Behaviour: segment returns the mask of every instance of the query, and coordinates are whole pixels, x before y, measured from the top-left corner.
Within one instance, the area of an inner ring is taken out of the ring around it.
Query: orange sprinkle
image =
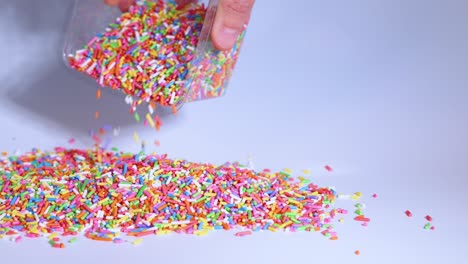
[[[93,236],[88,237],[93,240],[100,241],[110,241],[114,240],[111,238],[103,237]]]
[[[155,145],[159,147],[160,146],[160,142],[157,140],[155,140]]]
[[[177,109],[175,105],[174,104],[170,107],[172,107],[172,111],[175,116],[177,113]]]
[[[98,119],[99,117],[99,113],[97,110],[94,115],[95,119]]]
[[[360,255],[360,251],[358,250],[357,249],[354,253],[356,254],[354,255]]]
[[[150,103],[149,103],[152,109],[155,110],[156,110],[157,106],[154,102],[150,101]]]
[[[1,152],[2,156],[7,156],[9,154],[6,152]]]
[[[101,91],[99,88],[96,92],[96,98],[99,99],[101,98]]]

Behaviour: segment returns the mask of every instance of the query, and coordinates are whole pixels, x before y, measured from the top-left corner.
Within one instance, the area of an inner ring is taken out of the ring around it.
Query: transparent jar
[[[111,25],[115,26],[123,14],[118,7],[106,5],[103,0],[75,0],[74,6],[66,34],[63,52],[64,61],[67,66],[79,70],[88,75],[92,75],[101,86],[123,91],[127,96],[126,101],[136,106],[142,103],[156,103],[165,107],[178,108],[184,103],[218,97],[224,95],[237,60],[240,48],[245,34],[245,29],[240,36],[235,46],[230,51],[218,51],[213,46],[210,36],[217,10],[219,0],[199,0],[197,4],[203,4],[206,10],[199,35],[197,45],[193,49],[191,58],[186,64],[184,74],[178,81],[179,86],[162,101],[162,95],[158,98],[154,93],[150,96],[132,93],[131,89],[123,87],[130,81],[121,77],[116,69],[114,74],[107,75],[113,65],[92,57],[92,52],[80,57],[79,53],[92,46],[99,39],[105,38],[104,33],[111,31]],[[153,88],[166,91],[161,87],[157,87],[160,76],[150,71],[146,76],[150,76],[147,83]],[[143,1],[139,0],[137,6],[152,5],[146,2],[170,3],[174,0],[163,0]],[[84,60],[78,63],[76,58]],[[111,81],[105,81],[108,76]]]

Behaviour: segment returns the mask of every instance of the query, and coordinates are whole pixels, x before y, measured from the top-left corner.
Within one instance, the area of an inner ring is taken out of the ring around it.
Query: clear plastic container
[[[206,11],[203,24],[193,56],[187,66],[187,71],[185,75],[184,80],[180,80],[181,85],[178,91],[178,99],[161,105],[179,108],[183,103],[192,101],[201,100],[218,97],[224,95],[234,68],[245,33],[245,29],[235,46],[232,50],[222,52],[215,49],[212,44],[210,37],[213,24],[216,14],[219,0],[199,0],[198,4],[204,4]],[[122,14],[119,8],[106,5],[103,0],[75,0],[73,11],[66,34],[63,52],[63,57],[67,66],[71,67],[71,59],[79,52],[89,45],[90,41],[97,36],[106,32],[109,28],[111,23],[115,23]],[[152,101],[159,104],[163,101],[152,98],[140,98],[136,95],[132,95],[131,101],[127,96],[127,101],[138,102],[138,104]],[[109,86],[99,78],[95,77],[96,81],[102,86]],[[115,89],[123,90],[121,84],[120,87],[111,87]],[[137,1],[140,5],[148,1]],[[164,2],[169,2],[173,0],[164,0]],[[104,65],[101,70],[104,72]]]

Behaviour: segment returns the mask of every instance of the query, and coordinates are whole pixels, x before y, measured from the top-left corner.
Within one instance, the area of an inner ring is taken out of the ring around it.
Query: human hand
[[[255,0],[220,0],[219,7],[214,23],[211,37],[215,47],[220,50],[228,50],[232,48],[243,30],[244,25],[248,23]],[[105,3],[113,6],[118,5],[122,11],[126,11],[132,5],[135,0],[104,0]],[[182,4],[187,4],[192,2],[196,2],[196,0],[176,0],[177,3]]]

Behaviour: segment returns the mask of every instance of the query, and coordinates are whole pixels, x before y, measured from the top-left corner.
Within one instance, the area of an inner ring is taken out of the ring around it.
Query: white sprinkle
[[[103,86],[104,86],[104,75],[101,73],[104,71],[101,71],[99,82],[100,85]]]
[[[170,105],[172,105],[174,103],[175,97],[175,92],[172,92],[170,101]]]
[[[148,110],[151,116],[152,114],[153,116],[154,110],[151,105],[148,105]]]
[[[140,65],[138,65],[136,66],[138,70],[142,73],[144,73],[143,70]]]
[[[168,224],[175,225],[181,225],[190,224],[190,221],[188,220],[184,220],[186,221],[177,221],[171,222]]]
[[[169,185],[172,179],[172,175],[170,175],[167,180],[165,184],[168,185]]]
[[[77,50],[76,53],[76,54],[80,54],[80,55],[88,51],[85,49],[79,49],[81,50]]]
[[[116,62],[114,60],[109,66],[107,70],[107,72],[111,71],[115,66]]]
[[[88,58],[79,66],[82,68],[83,68],[88,64],[92,61],[90,60],[92,59]]]
[[[140,42],[140,33],[139,35],[138,31],[135,31],[136,38],[137,42]]]

